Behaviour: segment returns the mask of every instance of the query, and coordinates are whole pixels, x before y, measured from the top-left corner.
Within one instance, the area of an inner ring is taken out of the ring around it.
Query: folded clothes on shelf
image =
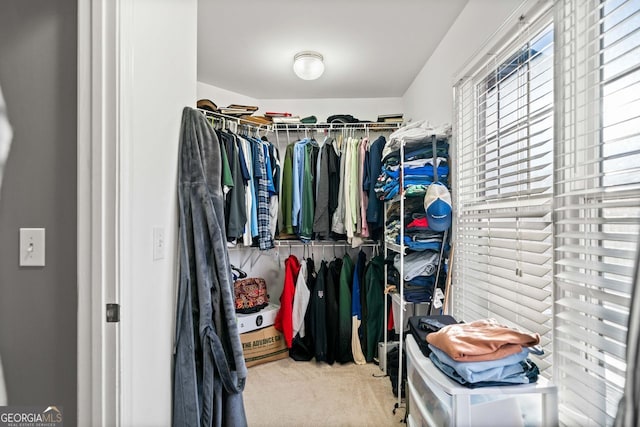
[[[401,181],[406,194],[413,196],[421,196],[425,194],[426,187],[437,180],[448,186],[448,179],[450,172],[446,155],[446,150],[442,150],[435,161],[436,167],[434,167],[434,159],[430,156],[433,152],[432,148],[426,147],[422,147],[413,152],[413,156],[419,156],[414,160],[405,163],[403,167],[403,176],[400,180],[400,172],[399,159],[393,156],[388,157],[384,162],[379,175],[376,180],[374,190],[376,197],[382,200],[392,200],[400,191],[400,183]]]
[[[446,140],[451,132],[451,125],[446,125],[436,128],[431,126],[424,120],[411,123],[393,132],[389,137],[389,141],[385,147],[382,154],[384,158],[389,153],[400,148],[400,145],[404,144],[406,148],[424,145],[426,140],[428,140],[432,135],[436,135],[436,138]]]
[[[417,239],[410,236],[404,235],[404,246],[411,250],[418,251],[422,251],[429,250],[436,251],[440,250],[442,243],[442,237],[438,238],[423,239]],[[396,238],[396,243],[400,245],[400,237],[399,234]]]
[[[404,296],[405,301],[413,303],[426,303],[431,301],[432,297],[432,291],[428,288],[421,287],[417,287],[414,289],[409,285],[405,283]]]
[[[409,281],[417,276],[429,276],[435,274],[436,271],[439,264],[439,253],[435,251],[426,251],[422,252],[414,252],[404,256],[404,280]],[[396,269],[400,269],[400,256],[399,254],[394,257],[394,266]]]
[[[414,287],[427,288],[431,289],[435,283],[435,274],[430,276],[418,276],[414,277],[410,280],[403,283],[406,285],[412,286]],[[391,285],[399,286],[400,282],[399,277],[399,272],[393,267],[389,267],[387,274],[387,283]]]

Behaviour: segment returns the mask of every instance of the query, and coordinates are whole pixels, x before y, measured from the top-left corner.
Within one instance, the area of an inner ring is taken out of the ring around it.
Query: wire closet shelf
[[[259,124],[245,118],[227,115],[220,113],[198,108],[198,110],[207,116],[234,123],[238,125],[247,126],[258,131],[276,132],[279,131],[326,130],[348,130],[383,131],[392,131],[401,127],[404,123],[370,122],[344,123],[283,123]]]

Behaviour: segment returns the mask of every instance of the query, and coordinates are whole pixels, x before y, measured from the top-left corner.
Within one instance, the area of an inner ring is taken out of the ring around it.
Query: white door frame
[[[121,91],[120,0],[78,0],[78,30],[77,157],[77,219],[78,345],[77,352],[78,374],[77,419],[80,426],[117,426],[121,425],[120,406],[120,368],[119,323],[106,323],[106,303],[119,303],[120,194],[119,183],[119,158],[121,139]]]

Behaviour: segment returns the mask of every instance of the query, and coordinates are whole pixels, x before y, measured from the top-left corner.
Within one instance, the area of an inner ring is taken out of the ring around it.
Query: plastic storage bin
[[[446,376],[426,357],[421,353],[413,337],[408,335],[406,342],[407,362],[407,376],[409,401],[407,405],[409,414],[408,418],[413,425],[471,427],[498,426],[513,427],[537,427],[542,426],[553,427],[558,425],[557,388],[542,377],[534,384],[494,387],[468,388],[457,383]]]

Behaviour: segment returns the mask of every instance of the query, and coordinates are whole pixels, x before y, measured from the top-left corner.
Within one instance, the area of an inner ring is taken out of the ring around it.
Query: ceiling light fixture
[[[294,57],[293,70],[298,77],[304,80],[314,80],[318,78],[323,74],[324,70],[323,56],[316,52],[310,51],[298,52]]]

